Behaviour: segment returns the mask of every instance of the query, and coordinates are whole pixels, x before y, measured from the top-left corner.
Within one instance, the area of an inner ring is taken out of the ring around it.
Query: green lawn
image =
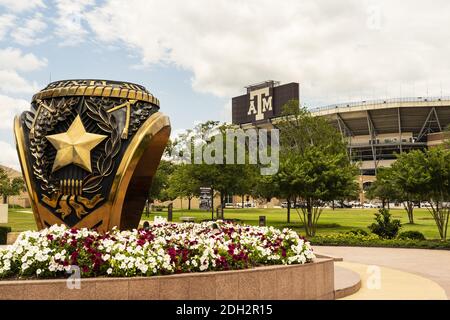
[[[319,226],[317,234],[328,234],[348,231],[356,228],[360,228],[368,231],[367,226],[374,221],[374,214],[378,209],[334,209],[325,209],[322,214],[319,220]],[[225,209],[224,216],[227,219],[239,219],[248,224],[257,225],[260,214],[266,216],[267,224],[279,228],[288,227],[297,231],[302,234],[304,233],[299,217],[295,209],[291,209],[291,224],[286,223],[286,209]],[[402,226],[401,231],[412,230],[416,230],[421,232],[429,239],[440,238],[434,221],[427,209],[415,209],[415,225],[408,224],[407,216],[405,211],[401,209],[392,209],[391,211],[393,218],[401,220]],[[179,216],[192,216],[199,222],[204,219],[211,219],[211,213],[199,210],[174,210],[173,217],[174,221],[179,221]],[[153,220],[155,215],[167,217],[167,211],[152,213],[148,219],[144,214],[143,219]]]
[[[325,209],[319,221],[318,235],[342,232],[357,228],[361,228],[367,230],[367,226],[372,223],[376,209],[339,209],[333,210],[329,209]],[[248,224],[257,225],[258,221],[260,215],[265,215],[268,224],[278,228],[289,227],[303,234],[303,230],[300,224],[300,220],[294,208],[291,213],[291,224],[286,224],[286,209],[255,209],[225,209],[224,217],[230,219],[239,219]],[[399,209],[392,209],[391,212],[394,218],[400,219],[403,225],[401,231],[412,230],[416,230],[422,232],[428,239],[439,238],[435,223],[427,209],[415,209],[415,224],[411,225],[407,223],[406,211]],[[36,226],[30,209],[10,209],[9,216],[9,224],[0,224],[11,226],[13,231],[35,230]],[[179,217],[184,216],[190,216],[195,217],[195,221],[199,222],[204,219],[210,219],[212,213],[198,210],[174,210],[173,216],[175,221],[179,221]],[[143,214],[143,219],[153,220],[155,215],[167,217],[167,210],[153,213],[148,218]]]
[[[10,226],[13,232],[20,231],[32,230],[36,230],[36,226],[32,212],[30,208],[26,208],[22,209],[9,209],[9,215],[7,224],[0,224],[0,226]]]

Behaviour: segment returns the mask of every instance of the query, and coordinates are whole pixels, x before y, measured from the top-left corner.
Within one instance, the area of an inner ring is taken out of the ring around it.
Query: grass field
[[[367,230],[367,226],[373,222],[374,216],[376,209],[339,209],[333,210],[325,208],[319,221],[318,235],[335,233],[348,231],[357,228],[361,228]],[[267,220],[267,224],[278,228],[289,227],[303,234],[303,229],[296,210],[291,210],[291,224],[286,224],[286,209],[250,209],[225,209],[224,217],[228,219],[238,219],[245,223],[257,226],[260,215],[265,215]],[[405,211],[400,209],[392,209],[391,212],[394,218],[400,219],[403,225],[401,231],[412,230],[416,230],[421,232],[429,239],[438,239],[439,237],[435,223],[427,209],[415,209],[415,225],[409,225]],[[13,231],[35,230],[36,226],[30,209],[10,209],[9,216],[9,224],[0,224],[3,225],[11,226]],[[174,210],[173,217],[174,221],[178,221],[181,216],[189,216],[194,217],[196,222],[206,219],[211,219],[211,213],[198,210]],[[153,220],[156,215],[159,216],[167,217],[167,211],[152,213],[149,217],[143,216],[143,220]]]

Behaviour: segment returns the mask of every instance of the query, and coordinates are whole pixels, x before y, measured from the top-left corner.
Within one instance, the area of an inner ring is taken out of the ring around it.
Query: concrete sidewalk
[[[343,261],[345,262],[335,262],[336,266],[350,270],[359,274],[361,278],[361,287],[356,293],[340,298],[344,300],[447,300],[447,296],[443,288],[435,282],[427,278],[411,273],[381,266],[376,267],[363,264]]]
[[[360,264],[381,266],[399,270],[414,274],[419,275],[435,282],[444,289],[448,298],[450,298],[450,251],[444,250],[411,249],[389,248],[353,247],[316,246],[315,246],[314,250],[319,253],[342,257],[345,262],[355,262]]]

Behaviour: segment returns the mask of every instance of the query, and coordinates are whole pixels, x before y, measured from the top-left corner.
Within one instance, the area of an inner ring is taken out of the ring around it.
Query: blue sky
[[[301,102],[307,106],[318,106],[345,101],[405,96],[450,95],[450,45],[447,40],[450,34],[450,4],[444,0],[437,0],[431,5],[423,1],[351,0],[344,1],[324,0],[286,0],[281,2],[268,0],[163,1],[145,0],[0,0],[0,150],[0,163],[17,168],[18,164],[13,144],[12,123],[14,115],[28,108],[32,94],[41,89],[51,80],[75,78],[102,78],[135,82],[143,85],[161,100],[161,110],[170,116],[174,131],[193,127],[197,122],[209,119],[227,121],[231,120],[231,97],[243,93],[245,85],[269,79],[300,83]]]

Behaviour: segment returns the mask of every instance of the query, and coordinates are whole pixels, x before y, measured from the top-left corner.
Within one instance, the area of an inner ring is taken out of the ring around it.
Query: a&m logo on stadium
[[[264,113],[267,111],[272,111],[272,95],[270,95],[270,90],[269,86],[264,88],[255,90],[250,92],[250,102],[248,112],[247,114],[250,115],[255,114],[255,119],[256,121],[264,119]]]

